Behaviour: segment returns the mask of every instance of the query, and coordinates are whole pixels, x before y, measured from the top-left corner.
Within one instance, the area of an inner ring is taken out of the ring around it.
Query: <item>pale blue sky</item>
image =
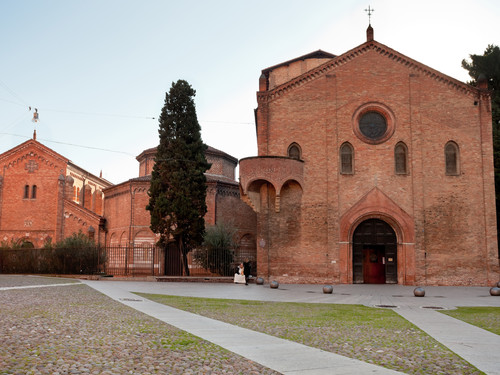
[[[32,137],[34,125],[28,107],[38,108],[40,121],[36,126],[38,140],[92,173],[117,183],[138,176],[138,165],[135,156],[158,143],[158,117],[171,82],[186,79],[197,92],[195,99],[203,141],[240,159],[257,153],[253,110],[256,106],[256,92],[260,70],[319,49],[339,55],[365,42],[368,18],[364,10],[369,5],[375,9],[372,19],[376,40],[441,72],[463,81],[469,78],[459,64],[471,53],[481,54],[488,44],[500,44],[500,0],[425,0],[417,1],[395,0],[348,1],[332,0],[219,0],[213,1],[122,0],[0,0],[0,153]]]

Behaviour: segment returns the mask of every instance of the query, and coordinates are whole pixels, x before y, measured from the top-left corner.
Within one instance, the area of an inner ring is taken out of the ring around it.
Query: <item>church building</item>
[[[416,61],[375,40],[373,28],[368,26],[366,42],[338,56],[320,50],[262,70],[255,113],[258,156],[240,159],[240,187],[243,199],[257,214],[257,264],[260,277],[285,283],[379,283],[411,285],[492,285],[500,279],[497,241],[490,95],[485,81],[479,80],[478,87],[472,87]]]
[[[128,258],[121,249],[151,248],[159,238],[150,228],[150,213],[145,209],[150,200],[148,195],[156,148],[147,149],[136,158],[139,163],[139,176],[116,185],[90,173],[36,140],[36,131],[33,138],[1,154],[0,163],[2,170],[0,177],[0,240],[2,247],[30,247],[41,248],[55,243],[80,232],[94,239],[96,243],[108,249],[107,272],[123,273],[125,269],[137,268],[148,264],[146,270],[150,272],[152,263],[156,275],[177,275],[182,273],[180,255],[177,249],[155,250],[155,255],[150,251],[138,251],[140,259],[133,259],[131,250]],[[206,227],[222,223],[235,228],[238,247],[235,253],[235,262],[241,262],[247,258],[255,263],[256,256],[256,214],[240,198],[239,184],[235,179],[236,158],[209,146],[204,154],[211,167],[205,174],[207,180],[206,211],[205,219]]]
[[[104,190],[112,185],[109,181],[94,175],[74,164],[68,159],[37,141],[35,132],[33,138],[1,154],[0,159],[2,170],[0,177],[0,241],[4,246],[41,247],[58,242],[80,231],[97,242],[104,237],[103,226]]]

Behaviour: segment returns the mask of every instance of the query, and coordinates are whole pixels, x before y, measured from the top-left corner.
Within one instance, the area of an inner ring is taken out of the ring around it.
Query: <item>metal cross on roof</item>
[[[365,13],[366,11],[369,17],[369,23],[371,26],[371,16],[374,11],[374,9],[369,6],[366,10],[365,8]]]

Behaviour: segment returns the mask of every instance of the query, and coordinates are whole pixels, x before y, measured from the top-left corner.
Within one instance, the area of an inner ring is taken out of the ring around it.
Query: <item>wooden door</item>
[[[383,284],[386,282],[385,269],[385,250],[383,246],[372,246],[363,249],[363,275],[364,283],[375,284]]]
[[[353,235],[353,283],[397,283],[397,243],[395,233],[389,224],[379,219],[369,219],[358,225]]]

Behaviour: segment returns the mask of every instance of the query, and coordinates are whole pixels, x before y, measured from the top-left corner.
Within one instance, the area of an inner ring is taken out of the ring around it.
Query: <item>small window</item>
[[[31,199],[36,199],[37,191],[37,186],[35,185],[32,186]]]
[[[396,145],[395,150],[395,173],[398,174],[407,174],[408,172],[407,166],[408,158],[407,156],[408,154],[406,145],[402,142],[400,142]]]
[[[354,152],[353,148],[350,143],[346,142],[341,146],[340,151],[340,161],[341,159],[340,166],[341,170],[340,171],[341,174],[353,174],[354,172],[353,164],[354,160]]]
[[[448,142],[445,147],[445,169],[446,175],[459,175],[459,150],[457,144],[453,142]]]
[[[299,145],[295,143],[292,143],[288,148],[288,157],[299,160],[301,159],[301,151]]]
[[[24,194],[23,198],[25,199],[29,199],[29,185],[25,185],[24,190]]]

